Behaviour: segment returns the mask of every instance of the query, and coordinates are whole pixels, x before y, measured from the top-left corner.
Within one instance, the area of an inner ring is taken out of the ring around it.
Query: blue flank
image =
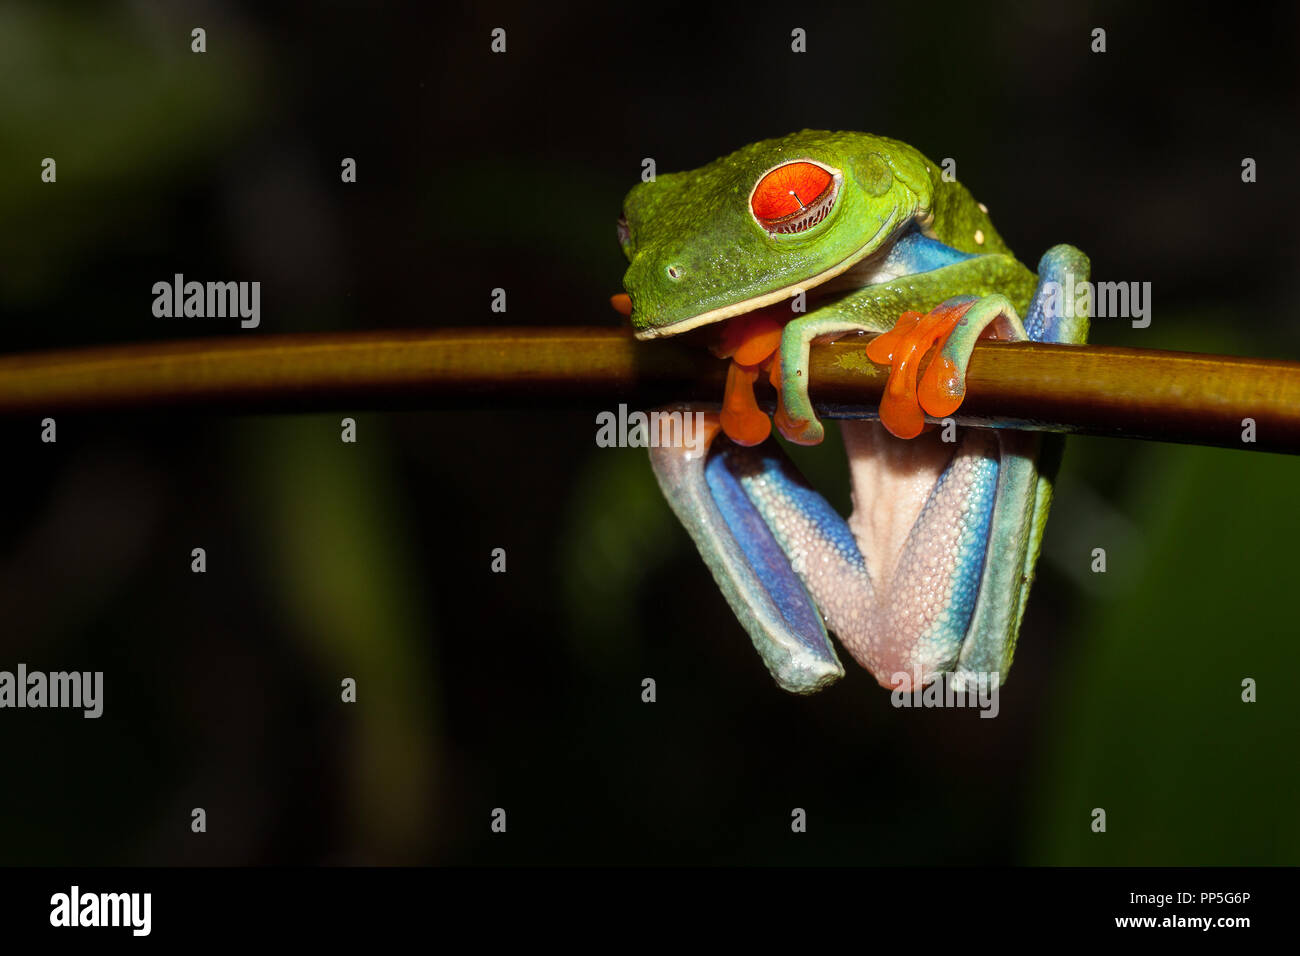
[[[743,471],[742,484],[748,485],[760,477],[766,478],[787,507],[800,515],[817,529],[823,546],[831,548],[857,571],[866,574],[866,565],[851,530],[843,518],[807,481],[773,440],[751,450],[732,445],[726,452],[733,472]]]
[[[799,642],[819,653],[825,653],[822,617],[802,583],[794,573],[789,561],[731,468],[731,454],[712,454],[705,468],[705,476],[713,499],[738,545],[744,553],[759,583],[780,612]],[[765,454],[761,460],[764,468],[783,464]],[[843,530],[855,552],[857,550],[846,525]],[[718,442],[730,451],[737,447],[728,442]],[[740,454],[753,460],[746,450],[736,449]]]
[[[970,506],[959,542],[959,551],[950,575],[952,586],[946,613],[930,631],[920,636],[923,643],[937,643],[948,646],[942,656],[955,659],[967,635],[982,584],[1000,468],[997,457],[986,457],[976,466],[979,470],[968,496]],[[936,497],[951,473],[944,471],[931,495]],[[925,512],[931,507],[928,502],[917,523],[925,521]]]
[[[968,254],[955,249],[937,240],[924,236],[914,224],[891,247],[885,259],[885,266],[901,266],[904,272],[908,274],[927,272],[977,257],[973,254]]]

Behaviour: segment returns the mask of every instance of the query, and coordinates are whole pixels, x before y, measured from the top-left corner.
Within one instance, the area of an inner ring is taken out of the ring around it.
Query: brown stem
[[[584,405],[603,410],[623,401],[640,408],[675,401],[720,402],[727,365],[702,350],[673,342],[636,343],[622,330],[579,328],[504,328],[233,337],[0,356],[0,416],[23,416],[174,408],[222,410],[327,410],[404,406],[449,407]],[[977,345],[969,368],[967,397],[955,419],[957,423],[1149,439],[1291,453],[1300,452],[1300,363],[1124,348],[991,343]],[[888,370],[865,360],[862,337],[813,346],[810,389],[820,411],[831,418],[874,414]],[[1254,419],[1256,442],[1243,443],[1243,419]]]

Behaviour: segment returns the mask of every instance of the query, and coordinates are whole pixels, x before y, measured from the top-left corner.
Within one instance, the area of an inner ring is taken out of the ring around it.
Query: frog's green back
[[[895,173],[914,189],[925,192],[929,201],[929,214],[926,232],[951,247],[970,254],[1012,254],[993,224],[987,211],[960,181],[945,179],[942,167],[908,144],[888,138],[859,134],[874,142],[881,153],[891,158]]]

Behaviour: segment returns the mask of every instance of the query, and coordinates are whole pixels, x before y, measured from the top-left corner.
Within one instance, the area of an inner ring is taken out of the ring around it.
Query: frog
[[[918,691],[944,676],[960,690],[976,679],[998,688],[1009,672],[1035,571],[1064,440],[1060,435],[1006,427],[958,426],[952,417],[964,400],[967,365],[977,341],[1085,344],[1090,322],[1085,308],[1059,309],[1059,290],[1087,281],[1090,261],[1073,245],[1053,245],[1032,270],[1016,258],[993,224],[988,211],[954,175],[902,141],[862,132],[807,130],[753,143],[694,170],[659,175],[627,192],[616,229],[628,265],[614,306],[627,317],[636,339],[647,342],[689,333],[729,365],[720,404],[703,407],[703,442],[650,442],[651,465],[660,488],[777,685],[794,695],[818,692],[846,674],[829,634],[885,688]],[[848,462],[853,510],[846,520],[808,483],[772,430],[791,446],[821,444],[826,430],[810,395],[809,356],[813,343],[859,338],[867,360],[890,368],[878,413],[838,418]],[[758,406],[755,390],[771,386],[777,398],[771,416]],[[680,402],[668,411],[700,409]]]

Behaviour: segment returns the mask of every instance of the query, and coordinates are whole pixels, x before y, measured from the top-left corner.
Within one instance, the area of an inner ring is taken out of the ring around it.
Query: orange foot
[[[724,328],[721,340],[714,350],[719,357],[731,359],[727,377],[720,420],[722,429],[733,442],[747,446],[760,444],[771,434],[771,420],[757,405],[752,388],[761,371],[769,371],[771,384],[780,390],[780,365],[777,353],[785,323],[770,312],[760,310],[731,320]],[[632,313],[632,302],[628,294],[617,294],[610,297],[611,306],[624,317]]]
[[[924,315],[910,311],[902,314],[893,329],[880,335],[867,345],[866,354],[871,361],[892,366],[880,408],[880,421],[894,436],[912,439],[921,433],[925,425],[925,412],[938,419],[951,415],[960,405],[964,397],[964,376],[956,362],[944,353],[943,345],[976,300],[942,304]],[[917,375],[920,361],[937,344],[937,349],[918,386]]]
[[[731,359],[720,418],[722,430],[735,443],[746,446],[757,445],[767,439],[771,431],[771,420],[756,404],[753,387],[761,370],[771,367],[780,342],[784,323],[775,317],[760,311],[733,318],[725,327],[721,342],[715,350],[719,357]],[[771,374],[778,376],[779,381],[779,370]]]

